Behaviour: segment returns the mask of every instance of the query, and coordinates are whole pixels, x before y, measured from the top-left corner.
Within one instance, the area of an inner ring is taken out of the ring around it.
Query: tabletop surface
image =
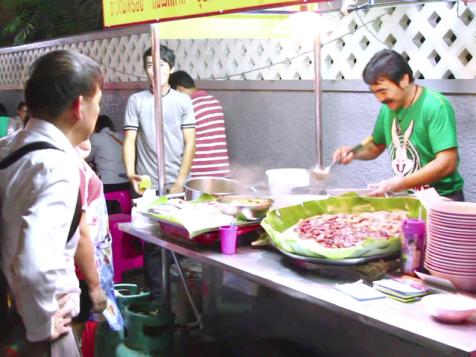
[[[476,355],[476,317],[462,324],[442,324],[432,319],[421,302],[406,304],[388,298],[364,301],[359,301],[338,291],[334,287],[337,282],[342,283],[347,281],[319,274],[301,271],[286,263],[283,255],[275,251],[264,249],[254,248],[250,246],[238,247],[235,255],[225,255],[214,249],[204,246],[199,246],[183,239],[163,234],[157,225],[139,227],[129,223],[122,223],[118,226],[123,231],[164,248],[194,259],[203,263],[212,265],[237,274],[263,285],[325,307],[354,317],[367,324],[414,342],[455,355]],[[348,282],[355,281],[350,278]]]

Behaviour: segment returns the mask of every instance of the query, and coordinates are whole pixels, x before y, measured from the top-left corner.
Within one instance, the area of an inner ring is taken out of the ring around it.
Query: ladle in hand
[[[323,180],[327,178],[329,176],[330,172],[334,165],[338,163],[338,161],[333,161],[332,163],[323,169],[317,166],[312,170],[311,171],[311,175],[317,180]],[[372,136],[369,136],[364,139],[358,144],[351,148],[347,155],[351,153],[355,153],[360,150],[374,140]]]

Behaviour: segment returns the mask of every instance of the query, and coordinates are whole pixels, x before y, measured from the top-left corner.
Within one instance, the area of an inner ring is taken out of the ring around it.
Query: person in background
[[[86,161],[93,163],[97,173],[104,185],[104,193],[121,190],[127,190],[131,187],[127,177],[123,159],[123,144],[124,138],[122,134],[115,132],[112,120],[106,115],[99,115],[95,130],[91,138],[91,152]]]
[[[230,169],[226,137],[225,123],[223,109],[220,103],[216,98],[205,91],[197,88],[193,79],[186,71],[174,71],[169,78],[169,83],[174,90],[188,95],[192,100],[196,122],[196,149],[194,158],[192,163],[191,172],[191,177],[207,176],[230,177]]]
[[[99,65],[88,57],[72,51],[60,50],[47,53],[35,61],[25,87],[25,99],[32,117],[26,128],[0,140],[0,183],[1,210],[0,221],[0,266],[15,300],[16,307],[22,321],[9,327],[9,335],[0,337],[4,342],[14,335],[23,342],[23,356],[80,356],[71,328],[71,320],[79,311],[79,284],[75,273],[74,260],[79,236],[78,229],[81,213],[81,203],[79,195],[78,159],[75,148],[80,143],[89,138],[94,129],[99,111],[103,76]],[[36,148],[28,144],[43,142],[46,146]],[[16,150],[30,148],[28,153]]]
[[[9,134],[9,130],[11,119],[8,115],[8,113],[6,108],[1,102],[0,104],[0,138],[8,135]]]
[[[16,131],[21,129],[24,127],[28,113],[27,104],[23,101],[21,101],[17,106],[17,114],[12,120],[11,127],[12,125],[12,131]]]
[[[80,162],[80,187],[83,214],[80,224],[80,239],[78,245],[84,249],[78,249],[75,260],[81,287],[80,312],[74,321],[82,323],[90,319],[98,319],[94,313],[102,313],[112,330],[119,331],[123,326],[123,321],[117,305],[114,291],[111,236],[109,231],[108,216],[103,190],[103,184],[100,179],[84,159],[91,153],[91,142],[87,140],[78,145],[77,150]]]
[[[152,53],[150,48],[144,52],[143,63],[151,88],[134,94],[129,98],[126,108],[124,125],[125,137],[123,149],[126,172],[136,194],[141,195],[139,184],[141,180],[141,175],[150,175],[153,189],[158,189],[157,134],[155,117],[154,90],[159,90],[162,96],[162,109],[164,128],[165,162],[165,184],[169,193],[183,192],[183,184],[188,177],[195,149],[195,120],[192,103],[189,97],[170,88],[168,82],[169,76],[175,65],[175,53],[165,46],[160,45],[160,68],[161,88],[153,88],[154,79]],[[160,248],[150,243],[144,242],[144,263],[145,283],[150,290],[152,299],[159,298],[161,277]]]
[[[166,186],[169,193],[183,192],[183,184],[188,177],[195,149],[195,119],[191,100],[186,95],[179,93],[172,89],[168,83],[169,75],[173,71],[175,63],[175,53],[165,46],[160,45],[160,62],[161,80],[162,106],[164,129],[165,157],[165,176]],[[148,77],[151,88],[134,94],[129,98],[126,108],[124,127],[125,132],[124,151],[124,159],[127,175],[137,194],[142,194],[138,188],[138,184],[141,179],[140,175],[150,175],[152,180],[152,188],[158,189],[156,138],[157,131],[155,124],[154,98],[153,91],[153,69],[151,48],[143,54],[143,64]]]
[[[348,164],[355,159],[370,160],[377,158],[387,147],[391,159],[394,176],[371,186],[374,190],[371,195],[377,196],[392,192],[398,192],[406,190],[418,190],[434,187],[439,194],[454,200],[463,201],[463,179],[457,169],[459,164],[458,147],[454,109],[447,98],[434,90],[415,84],[412,70],[403,57],[393,50],[381,50],[370,59],[363,72],[364,81],[369,85],[371,91],[382,104],[373,132],[373,141],[363,149],[355,153],[350,152],[351,148],[347,146],[342,146],[334,152],[333,161]]]

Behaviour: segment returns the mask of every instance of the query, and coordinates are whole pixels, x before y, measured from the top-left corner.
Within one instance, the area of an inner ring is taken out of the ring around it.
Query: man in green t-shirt
[[[0,105],[0,138],[5,136],[9,133],[8,132],[10,121],[10,117],[8,117],[6,108],[5,107],[1,102]]]
[[[457,169],[459,162],[454,109],[446,97],[435,91],[415,84],[412,70],[401,55],[391,50],[382,50],[374,55],[364,69],[363,78],[382,105],[373,132],[373,141],[356,152],[351,152],[351,147],[343,146],[334,152],[333,160],[347,165],[354,159],[367,160],[375,159],[387,148],[391,158],[394,177],[382,181],[374,185],[372,195],[377,196],[390,192],[398,192],[406,190],[418,190],[434,187],[440,195],[456,200],[464,201],[463,180]]]
[[[8,130],[10,126],[10,117],[0,115],[0,138],[8,135]]]

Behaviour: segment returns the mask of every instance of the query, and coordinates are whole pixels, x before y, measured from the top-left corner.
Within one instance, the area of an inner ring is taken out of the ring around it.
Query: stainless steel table
[[[123,223],[118,227],[123,231],[176,253],[195,259],[200,262],[221,268],[273,289],[323,307],[352,317],[362,322],[405,340],[451,356],[476,356],[476,318],[466,324],[452,325],[447,325],[436,322],[429,316],[420,302],[408,304],[398,302],[387,298],[383,299],[367,301],[358,301],[334,289],[335,280],[316,275],[302,274],[282,264],[282,255],[277,252],[246,247],[238,248],[235,255],[227,256],[202,246],[198,249],[181,240],[162,233],[156,225],[144,227],[136,227],[131,223]]]

